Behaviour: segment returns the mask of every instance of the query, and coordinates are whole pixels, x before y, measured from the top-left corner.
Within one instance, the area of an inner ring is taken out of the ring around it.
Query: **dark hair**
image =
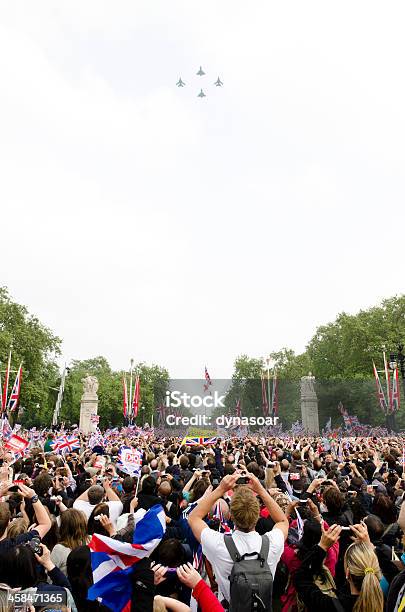
[[[367,526],[368,531],[371,542],[375,542],[380,539],[384,532],[384,527],[383,523],[379,517],[375,515],[371,514],[365,517],[364,521]]]
[[[323,499],[326,506],[331,514],[339,514],[343,507],[344,502],[342,494],[334,486],[330,486],[323,492]]]
[[[126,476],[123,481],[122,484],[123,491],[126,493],[130,493],[134,491],[136,484],[136,479],[130,476]]]
[[[168,567],[176,567],[186,562],[187,561],[185,550],[181,543],[178,539],[170,538],[163,541],[159,547],[158,552],[158,559],[161,564]]]
[[[297,556],[301,561],[306,556],[309,551],[314,545],[318,544],[321,538],[322,532],[320,523],[314,519],[309,519],[304,522],[303,533],[302,537],[297,546],[298,551]]]
[[[91,556],[89,547],[85,545],[77,548],[70,553],[67,558],[67,574],[71,587],[71,592],[76,604],[78,612],[91,612],[99,610],[110,610],[97,601],[93,601],[87,600],[88,589],[93,585],[93,577],[91,563]]]
[[[29,545],[18,545],[7,550],[7,552],[0,555],[0,575],[3,582],[14,588],[20,587],[24,589],[35,586],[38,581],[38,577],[37,566],[35,556],[33,551]]]
[[[373,501],[372,509],[372,513],[378,516],[385,525],[388,525],[396,522],[397,518],[397,514],[396,510],[395,505],[389,497],[381,493],[376,495]]]
[[[51,476],[47,472],[43,472],[36,477],[33,482],[33,487],[35,491],[38,496],[43,497],[47,495],[49,490],[52,486],[53,482]]]
[[[151,476],[147,476],[142,482],[142,491],[143,493],[151,495],[155,493],[156,486],[156,482],[154,478]]]
[[[105,503],[101,503],[96,505],[89,517],[88,521],[87,530],[88,534],[91,535],[94,533],[109,536],[109,534],[106,530],[97,519],[96,521],[95,518],[102,514],[103,514],[109,517],[109,506]]]

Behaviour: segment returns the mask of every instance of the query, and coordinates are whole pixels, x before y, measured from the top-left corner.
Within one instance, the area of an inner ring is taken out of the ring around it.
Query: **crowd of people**
[[[0,450],[0,612],[17,610],[104,611],[137,610],[163,612],[242,610],[295,612],[315,611],[400,612],[405,609],[405,526],[403,440],[400,436],[381,439],[348,437],[343,441],[301,436],[287,439],[251,435],[244,438],[219,439],[208,445],[185,445],[181,439],[118,432],[91,448],[88,437],[80,436],[80,448],[72,452],[53,452],[54,433],[50,432],[45,440],[33,443],[23,457],[18,458],[2,444]],[[139,448],[143,456],[136,476],[125,472],[119,459],[120,446]],[[144,517],[156,511],[163,517],[162,532],[147,553]],[[94,596],[94,588],[105,580],[110,586],[105,596]],[[143,553],[127,565],[126,546]],[[119,573],[126,573],[125,594],[117,578]],[[108,572],[100,576],[100,562]],[[122,607],[124,594],[129,602]]]

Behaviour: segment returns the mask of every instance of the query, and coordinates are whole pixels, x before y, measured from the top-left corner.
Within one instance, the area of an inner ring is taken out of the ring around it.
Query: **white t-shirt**
[[[224,543],[224,535],[207,527],[202,531],[201,538],[202,551],[212,565],[215,575],[219,590],[218,597],[220,602],[225,598],[229,603],[230,595],[230,583],[228,579],[233,566],[233,562]],[[261,537],[255,530],[247,533],[235,530],[232,535],[235,544],[240,555],[256,552],[260,552],[261,546]],[[284,533],[278,528],[275,528],[263,535],[268,536],[270,543],[268,559],[268,564],[274,578],[276,568],[284,549]]]
[[[121,514],[123,509],[123,505],[121,501],[108,501],[104,502],[109,506],[109,515],[111,522],[115,525],[118,518]],[[84,512],[88,520],[96,505],[91,505],[88,501],[76,499],[72,507],[83,512]]]

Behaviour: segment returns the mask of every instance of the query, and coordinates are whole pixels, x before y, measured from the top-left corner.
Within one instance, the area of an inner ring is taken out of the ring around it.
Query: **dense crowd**
[[[135,610],[163,612],[242,610],[297,612],[304,610],[374,612],[400,612],[405,609],[405,557],[403,543],[405,518],[402,438],[349,438],[338,441],[312,437],[268,438],[256,436],[217,440],[213,444],[185,446],[180,438],[158,438],[137,433],[130,435],[118,434],[91,448],[87,437],[80,437],[81,446],[76,452],[54,453],[51,432],[45,441],[31,444],[26,456],[17,458],[2,444],[0,450],[0,611],[24,610],[103,611]],[[142,463],[136,477],[123,472],[118,453],[122,445],[142,451]],[[159,518],[161,531],[151,535],[148,531],[148,517]],[[128,549],[138,556],[129,560]]]

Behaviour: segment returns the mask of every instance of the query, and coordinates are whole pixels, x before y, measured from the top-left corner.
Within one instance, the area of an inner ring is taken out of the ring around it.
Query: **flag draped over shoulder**
[[[135,529],[132,543],[127,543],[94,533],[90,542],[91,559],[94,584],[89,588],[88,599],[93,600],[100,598],[104,604],[116,612],[121,612],[129,607],[132,589],[131,582],[131,573],[133,565],[143,558],[148,557],[159,544],[166,530],[165,514],[162,505],[158,504],[146,511],[142,509],[135,513]]]

